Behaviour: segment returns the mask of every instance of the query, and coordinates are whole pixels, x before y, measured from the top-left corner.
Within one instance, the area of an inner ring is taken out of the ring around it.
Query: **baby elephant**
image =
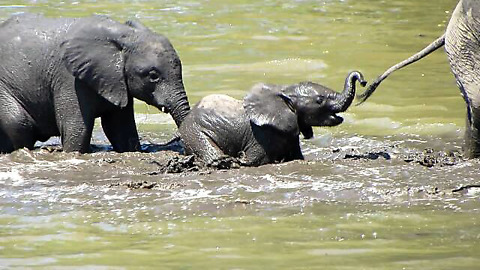
[[[362,74],[356,70],[347,75],[343,92],[339,93],[316,83],[306,82],[286,86],[266,84],[258,84],[253,87],[248,95],[241,101],[225,95],[210,95],[202,99],[191,111],[184,120],[179,129],[179,134],[185,145],[185,154],[194,154],[208,164],[227,156],[238,158],[242,165],[255,166],[270,163],[289,161],[303,158],[299,142],[300,131],[306,139],[313,137],[313,131],[312,126],[336,126],[343,122],[343,118],[335,114],[346,111],[354,99],[356,88],[356,80],[364,87],[366,83]]]

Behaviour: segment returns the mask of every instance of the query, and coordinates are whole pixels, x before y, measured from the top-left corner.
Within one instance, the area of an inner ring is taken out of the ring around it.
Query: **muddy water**
[[[43,150],[17,152],[0,156],[0,269],[139,269],[224,269],[478,269],[480,264],[479,189],[480,162],[463,160],[461,154],[465,109],[442,50],[386,80],[369,101],[344,113],[345,123],[335,128],[318,128],[314,139],[301,142],[307,160],[267,166],[226,170],[195,169],[189,165],[183,173],[164,173],[169,161],[180,159],[174,152],[116,154],[108,151],[108,143],[98,127],[93,142],[100,146],[94,154],[82,155]],[[365,0],[343,1],[86,1],[6,1],[0,4],[0,20],[18,12],[38,12],[50,16],[83,16],[95,13],[109,15],[119,20],[137,18],[156,31],[168,35],[183,61],[185,86],[192,104],[209,93],[225,93],[240,99],[255,82],[289,83],[312,79],[339,90],[348,71],[358,68],[371,80],[390,65],[420,49],[441,34],[456,2],[452,0],[424,1],[407,0],[379,1]],[[144,145],[166,142],[173,134],[176,128],[169,116],[160,114],[154,109],[139,102],[136,106],[138,124]],[[55,150],[58,138],[48,142]]]

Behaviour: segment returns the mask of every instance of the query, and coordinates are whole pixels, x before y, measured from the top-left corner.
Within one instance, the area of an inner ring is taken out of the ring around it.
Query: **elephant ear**
[[[124,58],[122,52],[124,45],[121,39],[125,39],[127,35],[125,31],[121,31],[120,26],[127,27],[105,18],[99,20],[99,22],[93,20],[90,24],[79,22],[69,33],[68,37],[61,45],[63,52],[63,61],[68,71],[79,80],[85,83],[97,92],[101,96],[113,104],[122,108],[128,104],[128,93],[124,75]]]
[[[273,86],[262,84],[258,84],[253,87],[248,95],[244,99],[244,108],[247,115],[254,124],[258,126],[270,126],[284,133],[299,135],[299,130],[296,112],[291,99],[281,92],[274,90]]]

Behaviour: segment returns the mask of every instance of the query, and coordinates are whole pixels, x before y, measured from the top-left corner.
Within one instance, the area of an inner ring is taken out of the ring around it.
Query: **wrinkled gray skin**
[[[299,133],[303,134],[306,139],[314,136],[312,126],[337,126],[344,120],[335,113],[344,112],[351,104],[355,96],[356,80],[364,86],[366,84],[361,73],[357,72],[351,72],[346,79],[343,93],[338,93],[317,83],[307,82],[285,86],[280,85],[260,84],[255,85],[247,96],[241,101],[225,95],[210,95],[202,99],[192,110],[185,119],[179,129],[179,134],[185,146],[185,153],[194,154],[204,160],[207,164],[227,156],[238,158],[243,165],[256,166],[264,164],[303,159],[299,141]]]
[[[371,96],[381,82],[385,79],[393,72],[421,59],[444,45],[448,56],[451,69],[456,78],[457,84],[461,92],[466,103],[467,110],[464,155],[470,158],[476,158],[480,157],[480,56],[480,1],[470,0],[461,0],[454,11],[444,34],[424,49],[411,57],[393,66],[375,80],[369,87],[366,92],[359,95],[362,103]]]
[[[44,141],[53,136],[60,135],[64,151],[88,152],[95,118],[100,117],[103,129],[116,152],[135,151],[140,149],[139,140],[134,118],[133,105],[133,98],[137,98],[166,112],[170,112],[178,126],[190,110],[182,79],[181,62],[170,42],[163,36],[154,33],[139,23],[130,21],[124,24],[102,17],[48,19],[37,15],[25,14],[12,17],[0,25],[0,152],[9,152],[22,147],[32,148],[37,140]]]

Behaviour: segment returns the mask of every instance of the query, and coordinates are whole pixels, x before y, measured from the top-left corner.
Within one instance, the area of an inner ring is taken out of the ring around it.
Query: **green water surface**
[[[159,176],[147,175],[122,161],[135,162],[136,157],[114,155],[108,158],[95,156],[36,156],[28,152],[0,156],[0,269],[349,269],[480,269],[480,192],[473,190],[459,195],[450,191],[462,184],[476,184],[480,173],[480,162],[471,161],[452,167],[428,168],[393,160],[356,161],[322,158],[325,147],[389,147],[397,144],[446,150],[461,149],[464,126],[465,107],[443,50],[439,50],[418,63],[391,76],[365,104],[351,107],[344,115],[345,123],[335,128],[315,128],[316,139],[302,142],[308,161],[205,174]],[[416,0],[291,0],[205,0],[169,1],[137,0],[21,1],[1,0],[0,5],[0,21],[18,12],[40,13],[50,17],[73,17],[103,14],[120,21],[137,19],[156,32],[166,35],[172,42],[182,61],[186,91],[192,105],[208,94],[222,93],[241,99],[256,82],[286,84],[311,80],[341,91],[347,72],[359,69],[370,82],[388,67],[421,49],[442,34],[457,0],[420,1]],[[165,141],[176,129],[170,117],[138,101],[136,111],[140,134],[153,141]],[[174,183],[169,187],[152,190],[132,190],[105,185],[113,180],[145,179]],[[119,164],[112,170],[108,164]]]

